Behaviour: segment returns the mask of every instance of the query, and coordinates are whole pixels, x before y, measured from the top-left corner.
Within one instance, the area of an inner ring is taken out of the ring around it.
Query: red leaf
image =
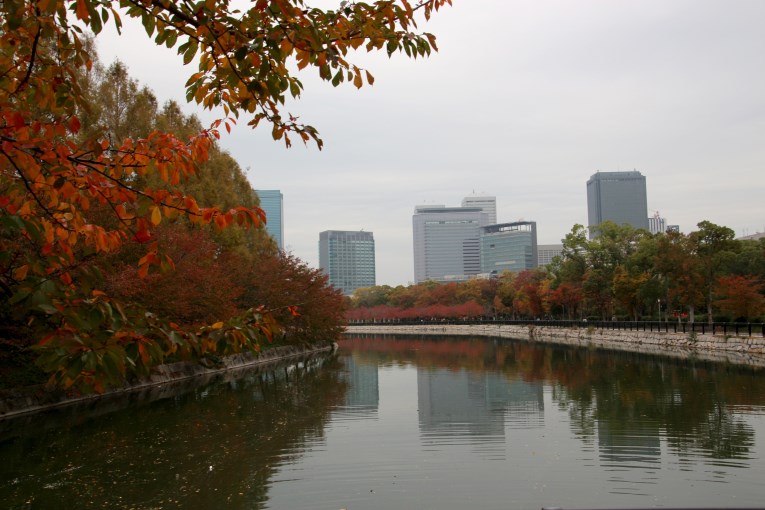
[[[151,238],[152,237],[149,231],[145,230],[138,230],[134,235],[134,240],[137,242],[142,244],[148,242]]]

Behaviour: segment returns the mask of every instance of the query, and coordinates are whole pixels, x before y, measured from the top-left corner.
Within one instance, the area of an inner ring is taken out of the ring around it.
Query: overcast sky
[[[363,54],[355,61],[375,74],[375,85],[358,90],[348,85],[337,88],[319,81],[313,69],[301,76],[306,92],[287,110],[318,128],[326,146],[323,151],[297,143],[290,149],[270,138],[270,129],[249,130],[244,122],[229,135],[222,133],[221,145],[242,165],[255,189],[279,189],[284,193],[285,241],[287,249],[317,268],[319,231],[363,229],[375,233],[378,284],[406,284],[413,280],[412,217],[415,204],[459,205],[462,198],[474,192],[497,196],[498,221],[536,220],[539,244],[558,243],[575,223],[587,223],[586,182],[594,172],[637,170],[647,177],[649,216],[656,212],[689,233],[701,219],[731,227],[737,236],[765,231],[765,0],[718,0],[570,1],[454,0],[454,6],[441,11],[422,28],[437,35],[440,52],[426,60]],[[120,37],[108,32],[97,38],[100,57],[106,65],[118,58],[128,65],[131,75],[154,90],[161,102],[172,98],[184,102],[184,84],[195,65],[184,67],[174,51],[154,46],[138,23],[130,22]],[[188,104],[185,111],[198,114],[206,123],[217,117]],[[333,7],[340,2],[327,0],[308,4]]]

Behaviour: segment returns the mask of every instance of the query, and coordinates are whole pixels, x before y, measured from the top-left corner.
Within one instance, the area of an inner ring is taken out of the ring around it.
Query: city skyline
[[[540,244],[558,244],[575,223],[588,224],[584,183],[593,172],[638,169],[649,179],[648,217],[656,211],[688,233],[703,219],[732,228],[738,236],[765,231],[765,211],[759,195],[765,187],[765,148],[762,143],[765,120],[765,69],[761,63],[765,42],[765,3],[757,1],[598,1],[530,3],[510,0],[477,6],[472,2],[456,2],[419,27],[436,34],[440,51],[427,59],[410,60],[401,55],[353,54],[349,58],[375,75],[375,85],[357,90],[350,86],[334,89],[310,73],[299,76],[306,88],[299,101],[289,101],[284,110],[317,127],[326,145],[323,151],[297,144],[287,151],[265,127],[252,131],[243,117],[229,134],[222,132],[220,143],[246,170],[253,189],[280,189],[287,199],[286,249],[317,268],[316,235],[327,227],[375,231],[378,284],[399,285],[414,281],[410,214],[414,204],[449,203],[474,191],[496,197],[498,221],[535,220]],[[175,52],[153,45],[138,22],[126,21],[121,38],[109,24],[95,40],[104,65],[119,57],[128,67],[130,75],[154,90],[160,102],[176,99],[186,112],[198,114],[205,125],[222,116],[185,103],[184,85],[196,65],[183,66]],[[499,18],[507,22],[501,33],[492,26]],[[319,0],[316,6],[333,7],[338,2]],[[464,79],[454,79],[454,69],[462,69]]]

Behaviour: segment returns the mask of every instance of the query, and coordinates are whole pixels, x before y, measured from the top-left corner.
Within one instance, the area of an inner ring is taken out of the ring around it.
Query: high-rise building
[[[538,266],[545,266],[551,263],[553,258],[562,254],[563,250],[563,244],[551,244],[547,245],[537,245],[538,261]]]
[[[480,273],[480,237],[481,227],[487,224],[487,214],[477,207],[446,207],[442,204],[432,206],[416,206],[413,218],[414,275],[416,284],[428,280],[442,281],[452,279],[465,279],[470,276]]]
[[[463,198],[462,203],[462,207],[477,207],[487,214],[487,225],[493,225],[497,223],[496,198],[495,196],[489,196],[475,195],[476,194]]]
[[[599,172],[591,176],[587,183],[588,223],[590,230],[590,238],[594,237],[593,228],[606,221],[610,221],[618,225],[627,224],[637,228],[648,229],[646,179],[639,171],[629,171],[627,172]]]
[[[283,226],[283,196],[280,190],[255,190],[260,199],[260,206],[266,214],[267,221],[266,224],[266,230],[275,241],[280,251],[284,249]]]
[[[666,223],[666,219],[661,217],[658,211],[653,216],[648,218],[648,230],[653,234],[663,233],[667,231]]]
[[[498,274],[504,271],[518,272],[537,267],[537,243],[536,222],[527,221],[508,223],[484,226],[481,230],[480,243],[481,273],[487,273]]]
[[[337,231],[331,230],[320,233],[319,246],[319,261],[321,270],[328,276],[329,284],[339,289],[346,295],[351,295],[358,288],[375,286],[375,246],[372,232],[358,231]]]

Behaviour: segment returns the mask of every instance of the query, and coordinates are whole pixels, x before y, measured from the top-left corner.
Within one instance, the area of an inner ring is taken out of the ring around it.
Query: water
[[[158,399],[121,401],[0,422],[0,498],[3,508],[360,509],[538,509],[543,506],[582,507],[765,507],[765,371],[704,363],[682,363],[668,359],[477,338],[448,339],[379,337],[346,337],[337,357],[293,367],[251,372]]]

